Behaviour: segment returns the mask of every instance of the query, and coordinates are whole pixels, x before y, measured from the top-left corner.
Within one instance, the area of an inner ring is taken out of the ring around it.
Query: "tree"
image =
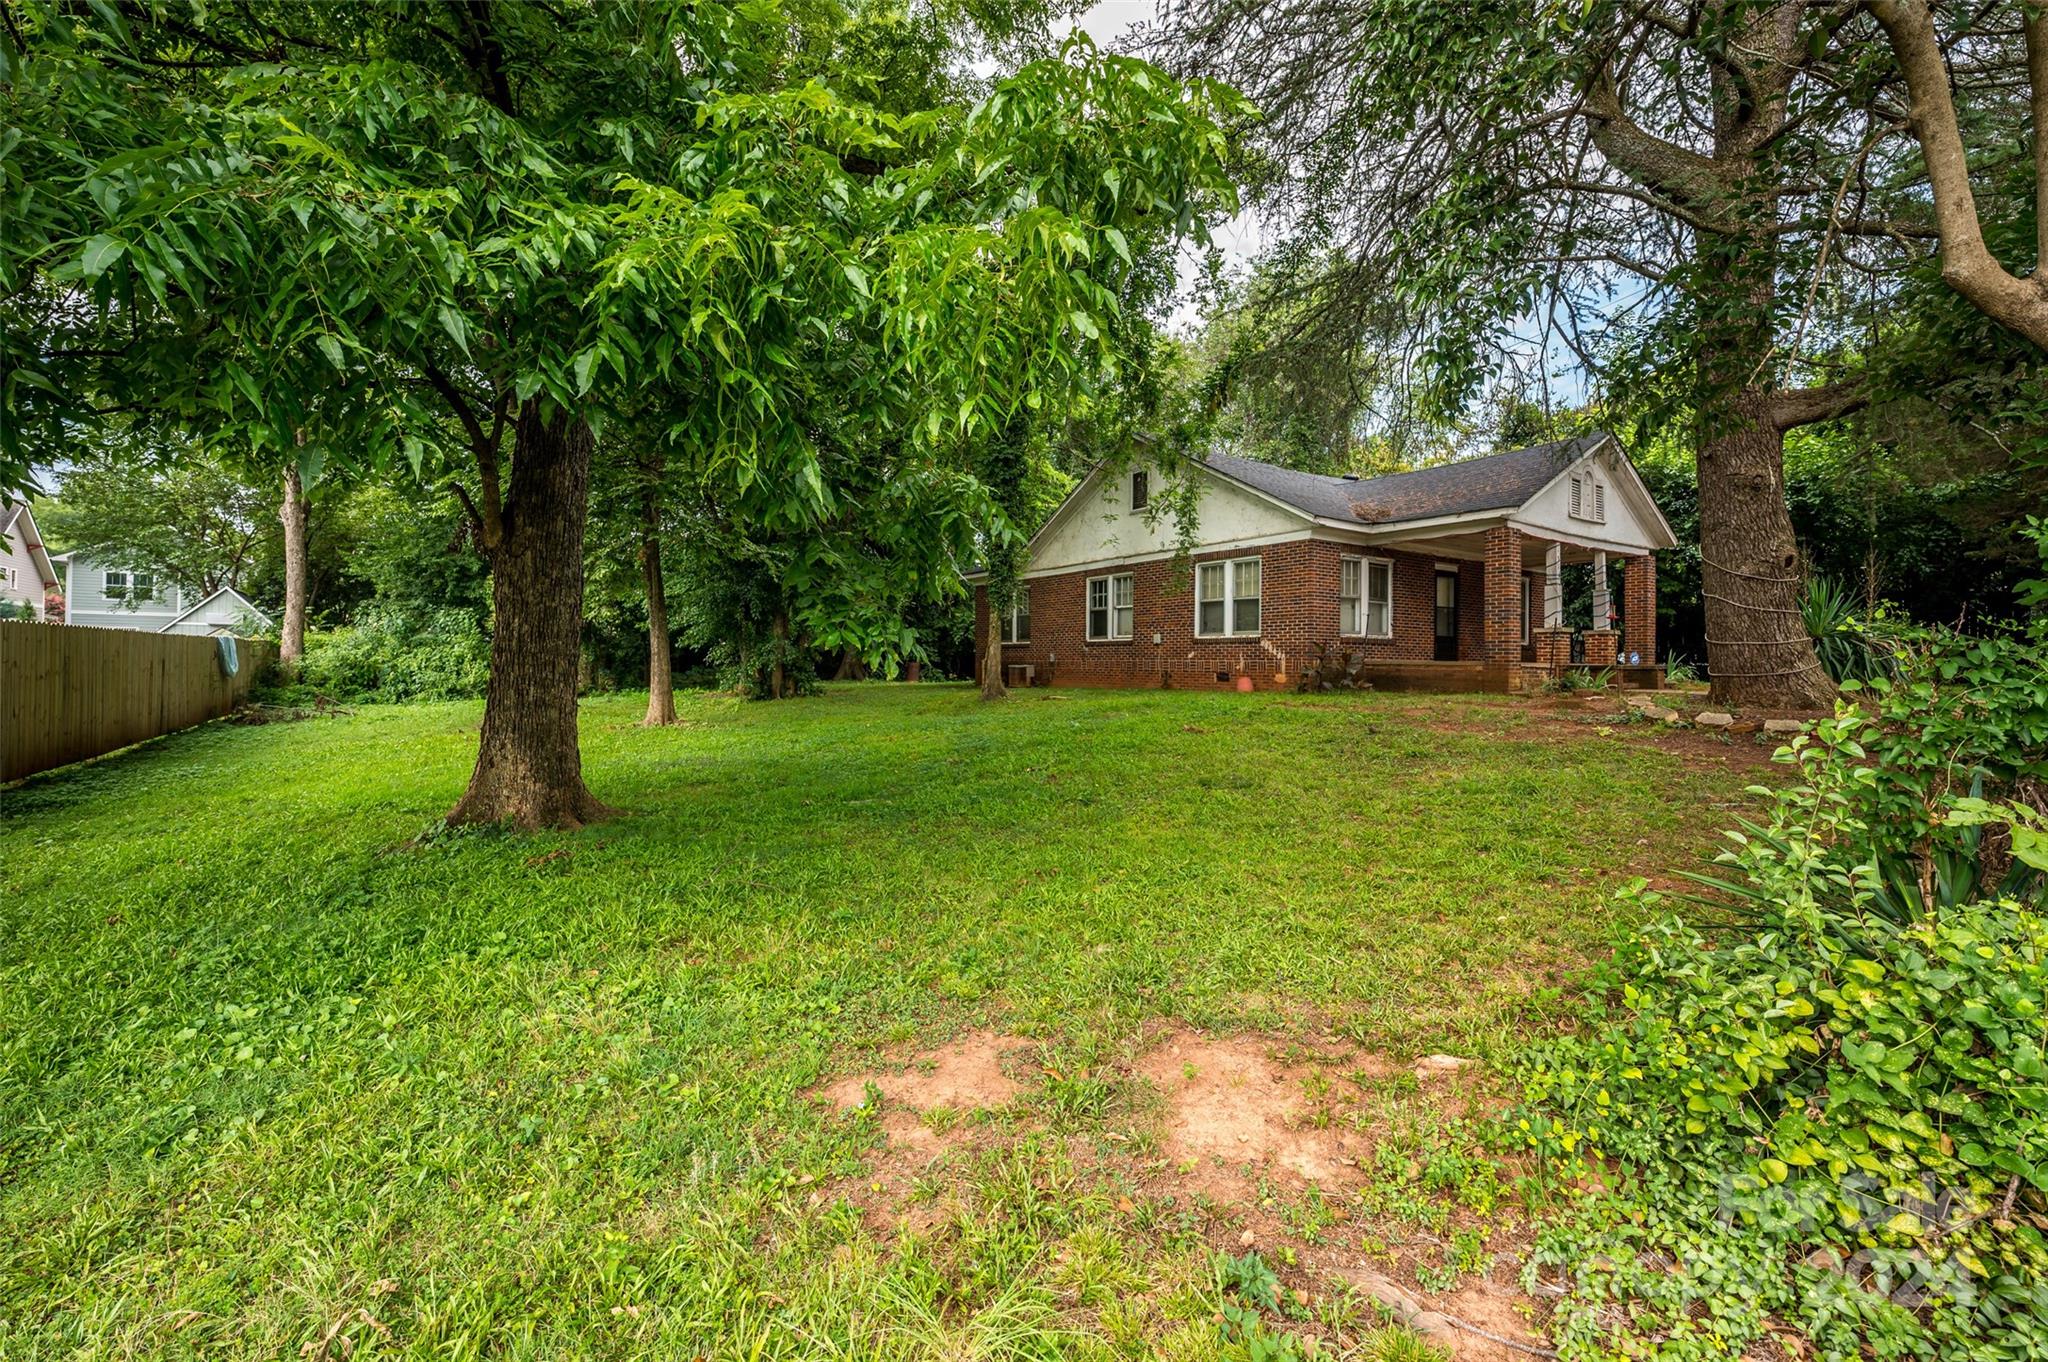
[[[1785,503],[1782,452],[1785,432],[1846,414],[1868,399],[1849,347],[1935,235],[1920,205],[1921,180],[1883,111],[1887,69],[1872,58],[1874,25],[1857,7],[1783,0],[1614,0],[1538,6],[1419,6],[1370,0],[1294,0],[1263,6],[1200,0],[1148,34],[1180,69],[1236,80],[1267,116],[1257,145],[1268,200],[1294,229],[1274,260],[1290,305],[1326,332],[1379,335],[1414,360],[1440,415],[1457,412],[1480,386],[1520,363],[1545,380],[1552,354],[1563,351],[1601,381],[1609,407],[1652,420],[1689,420],[1696,450],[1702,575],[1715,694],[1729,704],[1811,706],[1831,693],[1796,611],[1802,569]]]
[[[1101,363],[1100,322],[1115,304],[1081,269],[1137,221],[1185,221],[1202,197],[1229,193],[1212,114],[1226,95],[1081,46],[1017,74],[971,115],[888,116],[786,73],[782,58],[805,43],[799,22],[760,6],[494,3],[321,6],[258,3],[146,12],[36,8],[16,77],[64,96],[33,104],[25,133],[58,188],[37,194],[66,225],[22,238],[9,278],[36,278],[61,301],[34,311],[36,376],[72,404],[184,402],[263,433],[277,450],[317,443],[327,458],[379,469],[406,462],[460,498],[492,573],[494,645],[478,762],[451,819],[572,828],[607,812],[584,786],[575,724],[582,543],[596,432],[622,402],[662,394],[682,452],[705,474],[747,485],[764,468],[790,468],[799,498],[818,497],[805,399],[835,380],[931,446],[972,436],[1035,388]],[[1074,183],[1120,185],[1088,215],[1049,203]],[[800,22],[834,23],[825,7]]]
[[[277,527],[269,496],[218,460],[195,450],[166,451],[135,448],[124,438],[80,450],[75,461],[62,470],[59,500],[40,514],[47,535],[65,547],[135,569],[149,570],[199,597],[225,587],[245,589]]]

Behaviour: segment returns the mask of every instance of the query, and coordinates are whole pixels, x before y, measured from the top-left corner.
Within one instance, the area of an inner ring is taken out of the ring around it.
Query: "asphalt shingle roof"
[[[1412,471],[1357,479],[1299,472],[1219,452],[1205,455],[1207,465],[1296,509],[1320,518],[1382,524],[1521,506],[1571,464],[1609,437],[1598,432],[1575,439],[1464,459]]]

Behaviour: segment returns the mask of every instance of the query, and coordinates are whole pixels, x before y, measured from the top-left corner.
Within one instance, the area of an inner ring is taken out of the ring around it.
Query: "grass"
[[[1186,1205],[1120,1202],[1090,1166],[1086,1140],[1120,1117],[1113,1058],[1149,1018],[1282,1031],[1328,1025],[1379,1051],[1496,1054],[1528,1023],[1529,996],[1608,937],[1619,879],[1684,860],[1743,781],[1623,737],[1565,736],[1506,699],[1033,692],[983,707],[966,688],[869,686],[781,706],[686,694],[678,729],[643,731],[631,695],[586,704],[583,752],[593,791],[629,816],[572,835],[422,834],[459,794],[475,749],[476,705],[365,708],[344,718],[201,729],[0,795],[0,1357],[1083,1357],[1220,1355],[1206,1225]],[[848,1197],[878,1156],[874,1114],[836,1115],[810,1091],[888,1047],[939,1039],[972,1022],[1039,1039],[1052,1071],[1019,1118],[988,1126],[935,1224],[879,1226]]]

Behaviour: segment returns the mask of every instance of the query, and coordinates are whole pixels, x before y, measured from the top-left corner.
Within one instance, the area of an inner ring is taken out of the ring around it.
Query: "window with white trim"
[[[108,569],[104,573],[103,596],[109,600],[124,600],[135,603],[149,602],[156,599],[156,591],[152,572]]]
[[[17,568],[11,565],[0,565],[0,584],[12,589],[17,587],[19,575]]]
[[[1391,590],[1392,564],[1390,560],[1347,557],[1342,560],[1342,580],[1340,604],[1340,633],[1345,636],[1383,638],[1391,637]]]
[[[1030,637],[1030,586],[1020,582],[1014,605],[1010,610],[1003,612],[1000,618],[1000,641],[1005,644],[1028,642]]]
[[[1261,594],[1261,558],[1250,558],[1198,564],[1196,572],[1196,633],[1198,637],[1217,637],[1254,635],[1260,632]]]
[[[1144,469],[1133,472],[1131,480],[1131,509],[1134,511],[1146,509],[1149,499],[1149,472]]]
[[[1087,605],[1086,636],[1091,641],[1119,641],[1132,639],[1134,631],[1134,576],[1129,573],[1087,579]]]
[[[1526,573],[1521,578],[1520,606],[1521,610],[1521,621],[1520,640],[1523,645],[1529,644],[1531,639],[1532,580]]]

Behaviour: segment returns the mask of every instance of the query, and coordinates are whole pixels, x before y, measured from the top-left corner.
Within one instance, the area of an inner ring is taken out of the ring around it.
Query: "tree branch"
[[[1910,92],[1910,121],[1920,145],[1934,199],[1944,280],[1984,314],[2046,350],[2048,344],[2048,258],[2039,259],[2032,279],[2022,279],[2007,271],[1986,245],[1969,178],[1969,164],[1950,87],[1946,61],[1926,0],[1871,0],[1870,9],[1887,36]],[[2048,50],[2048,17],[2037,16],[2026,19],[2030,74],[2035,73],[2032,101],[2037,182],[2048,148]]]
[[[422,362],[421,371],[426,380],[443,397],[467,435],[478,468],[482,501],[480,509],[457,484],[457,491],[476,522],[480,540],[488,555],[502,540],[503,511],[499,472],[498,443],[503,430],[505,405],[502,400],[493,402],[495,413],[492,428],[486,432],[470,400],[456,386],[449,376],[430,362]]]
[[[1859,379],[1805,388],[1779,391],[1770,396],[1768,412],[1770,422],[1781,432],[1847,415],[1868,406],[1870,399],[1868,387]]]

